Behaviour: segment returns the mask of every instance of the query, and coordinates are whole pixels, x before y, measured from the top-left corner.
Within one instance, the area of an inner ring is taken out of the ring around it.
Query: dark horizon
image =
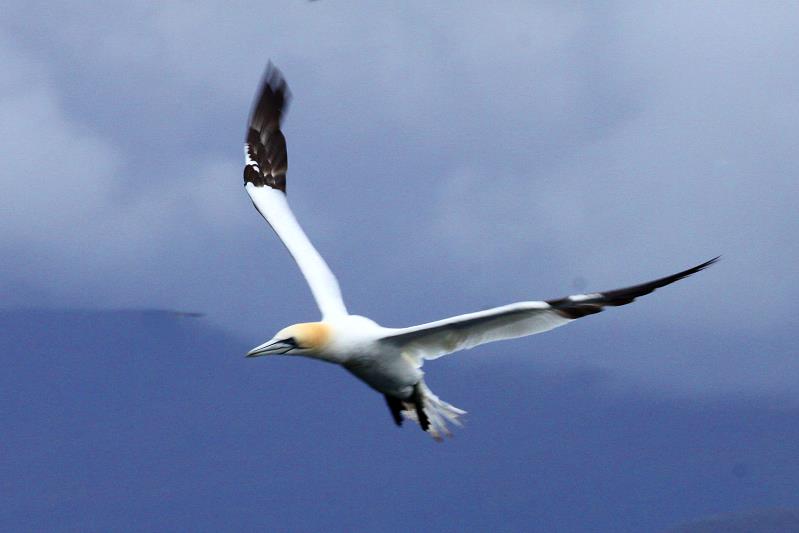
[[[337,367],[295,357],[244,360],[245,341],[201,320],[181,318],[170,312],[27,311],[0,311],[2,367],[3,426],[12,429],[3,440],[1,460],[6,496],[0,522],[6,530],[278,529],[295,531],[316,529],[478,531],[491,527],[517,531],[658,531],[715,515],[756,511],[766,508],[799,509],[794,481],[799,474],[795,453],[797,409],[778,399],[724,396],[713,399],[680,399],[627,385],[624,379],[595,367],[562,369],[520,362],[531,356],[522,344],[487,358],[467,351],[458,359],[431,361],[430,379],[437,389],[469,410],[466,426],[441,445],[414,428],[395,428],[379,396]],[[533,339],[540,358],[559,351],[589,350],[609,339],[592,323],[576,336],[545,334]],[[764,525],[775,516],[790,520],[776,511],[757,515]]]

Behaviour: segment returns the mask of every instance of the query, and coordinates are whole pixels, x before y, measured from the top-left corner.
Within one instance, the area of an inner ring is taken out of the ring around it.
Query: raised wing
[[[281,119],[290,98],[290,92],[280,72],[270,62],[263,79],[259,94],[251,113],[245,148],[245,160],[244,177],[245,187],[256,208],[278,235],[296,262],[307,281],[324,318],[347,314],[338,283],[328,266],[308,239],[291,211],[286,198],[287,149],[285,139],[280,129]]]
[[[541,333],[568,323],[578,318],[600,312],[607,306],[618,306],[630,303],[640,296],[648,294],[659,288],[679,280],[706,268],[717,261],[718,257],[676,274],[638,285],[605,292],[575,295],[555,300],[522,302],[397,330],[380,341],[399,348],[404,352],[419,359],[435,359],[444,355],[490,342]]]

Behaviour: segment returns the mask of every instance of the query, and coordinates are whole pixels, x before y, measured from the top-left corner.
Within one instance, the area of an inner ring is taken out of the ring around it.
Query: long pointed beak
[[[281,341],[270,340],[265,343],[258,346],[249,351],[246,355],[246,357],[256,357],[266,355],[276,355],[285,354],[295,347],[291,344]]]

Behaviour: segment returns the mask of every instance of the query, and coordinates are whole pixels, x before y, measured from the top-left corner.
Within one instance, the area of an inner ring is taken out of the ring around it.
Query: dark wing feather
[[[280,128],[282,117],[288,106],[290,99],[290,91],[280,71],[269,62],[261,84],[260,92],[250,116],[246,144],[246,165],[244,171],[244,183],[253,183],[256,187],[267,186],[286,193],[287,151],[285,138]]]
[[[619,306],[631,303],[638,297],[648,294],[658,289],[705,269],[719,260],[720,256],[687,270],[649,282],[629,287],[597,293],[569,297],[546,301],[549,305],[563,317],[573,319],[600,312],[607,306]]]

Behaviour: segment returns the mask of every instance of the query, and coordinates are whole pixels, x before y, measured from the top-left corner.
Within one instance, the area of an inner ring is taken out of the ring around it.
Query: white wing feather
[[[287,201],[285,194],[278,190],[267,187],[258,187],[248,182],[245,187],[256,208],[277,234],[295,260],[307,282],[325,319],[347,314],[338,282],[324,260],[309,240],[294,216]]]
[[[606,306],[618,306],[630,303],[641,296],[707,268],[720,258],[716,258],[678,273],[634,286],[604,292],[574,295],[556,300],[521,302],[474,313],[466,314],[412,327],[394,330],[391,334],[381,339],[381,342],[392,345],[412,357],[416,357],[419,365],[425,359],[435,359],[444,355],[490,342],[541,333],[566,324],[578,318],[601,312]]]
[[[530,301],[511,304],[483,311],[461,315],[433,322],[401,329],[382,339],[382,342],[400,347],[404,353],[417,358],[431,360],[457,351],[466,349],[490,342],[526,336],[547,331],[565,324],[573,320],[560,315],[544,301]]]
[[[249,119],[244,152],[245,156],[244,181],[246,190],[260,214],[264,217],[278,235],[295,260],[308,283],[324,319],[347,314],[338,283],[328,266],[310,242],[292,213],[285,196],[288,161],[286,142],[280,126],[290,98],[290,92],[282,75],[270,62],[265,73]]]

